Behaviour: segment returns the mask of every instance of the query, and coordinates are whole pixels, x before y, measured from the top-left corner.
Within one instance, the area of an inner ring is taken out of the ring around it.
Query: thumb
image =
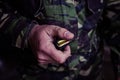
[[[74,34],[67,30],[67,29],[59,27],[56,27],[56,31],[54,32],[56,32],[56,36],[57,36],[64,39],[69,40],[73,38],[74,36]]]

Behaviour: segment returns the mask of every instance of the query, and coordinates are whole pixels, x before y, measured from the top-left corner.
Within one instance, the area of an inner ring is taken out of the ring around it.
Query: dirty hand
[[[42,64],[57,63],[61,64],[65,62],[67,58],[71,55],[71,51],[69,46],[66,46],[64,50],[63,51],[56,49],[53,43],[54,39],[54,37],[60,37],[62,39],[71,40],[74,36],[73,34],[66,29],[64,28],[58,27],[60,26],[50,25],[35,25],[31,31],[29,37],[29,42],[33,52],[36,54],[37,54],[38,60],[39,63]]]

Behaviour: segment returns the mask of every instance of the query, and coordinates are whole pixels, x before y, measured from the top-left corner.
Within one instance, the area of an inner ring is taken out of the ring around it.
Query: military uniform
[[[106,48],[108,49],[103,51],[107,52],[105,51],[109,52],[109,56],[110,56],[113,69],[113,70],[115,74],[114,73],[115,77],[115,80],[119,80],[120,78],[120,67],[119,69],[120,61],[120,49],[119,51],[120,47],[120,41],[119,43],[120,37],[120,8],[117,7],[120,7],[120,0],[115,0],[117,1],[112,0],[108,0],[107,3],[106,7],[104,9],[102,17],[100,20],[100,23],[98,25],[98,32],[99,34],[104,47],[108,47]]]
[[[119,7],[120,2],[119,0],[113,1],[114,0],[109,1],[97,0],[38,0],[34,1],[30,0],[27,1],[23,0],[15,1],[13,0],[9,1],[5,0],[0,2],[0,31],[2,35],[2,36],[6,36],[10,38],[10,45],[16,46],[16,47],[24,49],[28,48],[29,43],[27,41],[27,35],[28,37],[30,31],[35,24],[39,24],[41,25],[46,24],[53,25],[57,25],[67,29],[72,32],[75,36],[73,40],[70,44],[72,52],[72,56],[67,59],[65,63],[61,65],[57,64],[42,65],[38,65],[41,67],[40,69],[43,69],[43,72],[37,67],[37,71],[41,71],[39,72],[44,74],[42,78],[49,77],[49,79],[47,80],[75,80],[79,79],[84,80],[102,80],[102,78],[97,76],[98,75],[102,75],[100,72],[102,68],[101,64],[102,58],[102,54],[100,50],[103,45],[99,44],[102,42],[101,39],[110,40],[107,38],[101,38],[101,34],[107,36],[103,33],[100,32],[104,31],[105,33],[106,29],[105,31],[101,26],[98,34],[98,36],[96,31],[98,22],[103,24],[105,18],[110,16],[106,15],[109,14],[107,10],[111,9],[111,6],[114,6],[112,10],[114,12],[120,13],[119,12]],[[118,22],[117,21],[116,24],[112,24],[110,25],[114,25],[119,24],[119,15],[115,13],[115,21],[117,18]],[[120,36],[116,35],[115,34],[119,39]],[[116,47],[112,48],[110,49],[116,49]],[[40,75],[36,76],[39,78]],[[103,15],[105,13],[106,17]],[[55,75],[50,75],[51,73]],[[112,36],[110,35],[109,39]],[[20,5],[23,4],[23,6]],[[26,78],[28,77],[23,77]]]

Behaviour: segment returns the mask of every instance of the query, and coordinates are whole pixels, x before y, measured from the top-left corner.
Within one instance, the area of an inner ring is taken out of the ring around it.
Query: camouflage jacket
[[[7,36],[7,40],[9,37],[10,43],[10,44],[19,48],[26,48],[28,44],[27,40],[27,36],[28,36],[30,31],[35,24],[41,24],[39,25],[46,24],[51,24],[60,26],[65,28],[75,34],[75,36],[74,41],[70,44],[72,52],[72,56],[68,58],[64,64],[63,65],[55,64],[51,64],[47,66],[41,65],[43,68],[54,71],[71,71],[69,77],[71,78],[76,76],[73,74],[79,74],[83,76],[88,76],[91,72],[96,73],[92,71],[96,65],[100,63],[98,59],[101,55],[99,53],[99,38],[97,35],[96,30],[98,21],[104,16],[102,16],[104,9],[103,11],[104,8],[107,13],[107,11],[112,3],[112,5],[117,5],[117,7],[120,3],[120,1],[118,0],[111,0],[107,1],[107,0],[104,3],[104,0],[33,0],[35,1],[29,0],[16,0],[18,1],[10,0],[6,0],[2,1],[2,0],[0,2],[0,31],[3,36]],[[115,9],[114,13],[115,12],[120,10],[116,9]],[[66,79],[67,77],[63,78]]]

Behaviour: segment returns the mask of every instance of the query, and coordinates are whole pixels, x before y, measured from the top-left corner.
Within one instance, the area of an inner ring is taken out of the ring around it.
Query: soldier
[[[101,31],[97,31],[99,35],[96,34],[97,23],[103,18],[100,23],[104,22],[104,18],[107,18],[101,15],[104,14],[108,16],[106,12],[111,8],[111,5],[114,6],[112,11],[118,11],[119,14],[119,4],[120,4],[119,0],[113,1],[114,0],[109,1],[97,0],[35,0],[37,1],[31,0],[16,0],[18,1],[10,0],[1,0],[0,3],[0,33],[2,37],[2,38],[9,39],[9,40],[8,44],[18,48],[22,49],[23,53],[27,49],[31,49],[38,62],[37,65],[39,65],[36,72],[39,74],[31,76],[40,79],[51,80],[102,80],[102,77],[97,76],[102,74],[100,72],[102,69],[101,63],[102,59],[102,54],[100,51],[101,45],[102,47],[104,46],[100,44],[100,39],[104,40],[99,36],[104,35],[106,35],[101,33]],[[59,49],[55,46],[57,42],[55,41],[60,39],[64,39],[66,43],[67,42],[70,44],[66,46],[62,49],[64,50]],[[26,78],[32,77],[28,74],[24,74],[23,79],[28,79]],[[115,20],[119,17],[117,13]],[[27,71],[29,72],[29,68]],[[31,66],[34,67],[34,65]]]

